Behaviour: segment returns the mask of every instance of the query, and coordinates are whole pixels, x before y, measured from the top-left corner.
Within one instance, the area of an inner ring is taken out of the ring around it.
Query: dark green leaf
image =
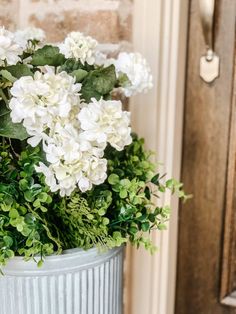
[[[159,185],[159,174],[156,174],[151,180],[152,183],[156,185]]]
[[[69,74],[75,77],[76,78],[76,82],[80,82],[87,76],[88,72],[82,69],[77,69],[79,70],[75,70],[71,73]]]
[[[44,46],[44,47],[37,50],[36,51],[32,57],[32,59],[31,64],[37,66],[42,66],[46,65],[57,66],[61,65],[64,63],[65,59],[64,55],[59,52],[59,48],[48,45]]]
[[[82,93],[82,97],[88,104],[91,100],[91,98],[95,98],[96,100],[100,100],[102,96],[102,95],[95,91],[91,84],[90,83],[86,83],[86,84],[82,86],[81,93]]]
[[[16,81],[16,78],[12,76],[12,74],[8,71],[4,69],[0,71],[0,73],[2,76],[4,78],[9,81],[13,83],[14,82]]]
[[[14,65],[6,67],[6,69],[13,77],[18,79],[23,76],[33,76],[33,74],[28,66],[24,64],[16,64],[18,65]]]
[[[150,200],[151,198],[151,194],[150,190],[148,186],[146,186],[144,192],[147,199]]]
[[[114,65],[109,66],[100,70],[95,70],[91,76],[92,82],[92,84],[95,90],[102,95],[105,95],[111,92],[115,85],[116,81],[116,76],[115,69]]]
[[[10,112],[10,110],[8,109],[3,101],[0,101],[0,117]]]
[[[18,140],[23,140],[29,137],[29,136],[25,129],[21,123],[13,123],[12,121],[9,113],[6,114],[0,117],[0,136],[11,138],[20,139]]]
[[[103,96],[108,95],[113,89],[116,83],[116,77],[115,68],[113,65],[109,66],[110,67],[95,70],[90,72],[86,78],[83,85],[81,92],[84,99],[89,102],[93,96],[95,98],[98,100]]]
[[[138,228],[133,226],[129,228],[129,233],[134,234],[136,234],[138,232]]]
[[[150,226],[149,222],[145,222],[141,224],[141,227],[142,231],[147,232],[149,230]]]
[[[3,241],[6,247],[10,248],[13,244],[13,239],[9,236],[4,236],[3,239]]]
[[[34,192],[30,190],[27,190],[24,194],[24,196],[25,200],[29,202],[33,202],[34,200],[34,196],[35,198]]]

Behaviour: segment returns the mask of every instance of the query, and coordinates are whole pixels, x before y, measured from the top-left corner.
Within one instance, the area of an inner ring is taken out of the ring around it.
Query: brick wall
[[[84,33],[92,36],[102,43],[111,43],[115,44],[120,43],[127,45],[131,40],[132,31],[131,27],[132,23],[132,0],[0,0],[0,25],[4,25],[11,30],[18,28],[24,28],[30,25],[40,27],[46,31],[48,40],[53,42],[62,40],[69,31],[78,30]]]

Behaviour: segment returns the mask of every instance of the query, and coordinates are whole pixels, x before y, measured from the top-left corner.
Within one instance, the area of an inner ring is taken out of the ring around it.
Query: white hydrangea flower
[[[79,112],[82,106],[79,92],[81,88],[81,84],[75,84],[75,79],[64,72],[56,74],[49,67],[45,73],[35,72],[34,77],[28,76],[22,77],[14,83],[11,89],[12,98],[9,104],[11,110],[11,117],[13,122],[22,122],[31,137],[27,140],[30,145],[35,146],[42,140],[44,149],[49,166],[40,163],[36,171],[45,174],[45,181],[53,192],[59,190],[61,196],[70,195],[77,185],[82,192],[92,188],[92,184],[101,184],[106,179],[106,160],[102,158],[104,153],[105,145],[93,141],[89,141],[82,135],[83,131],[77,118]]]
[[[116,60],[113,61],[117,72],[117,76],[122,75],[122,73],[126,74],[130,82],[131,83],[121,88],[125,96],[129,97],[137,93],[146,92],[151,89],[153,85],[152,81],[153,81],[150,69],[146,61],[141,54],[137,53],[129,53],[121,52]]]
[[[106,174],[107,168],[107,160],[103,158],[103,159],[98,158],[94,156],[93,155],[90,159],[89,163],[89,167],[86,172],[87,174],[87,176],[91,183],[95,185],[98,185],[103,183],[107,177],[107,172]],[[86,154],[85,155],[86,157]]]
[[[96,50],[95,53],[95,61],[94,63],[99,66],[103,66],[106,67],[110,65],[111,64],[113,63],[109,63],[108,59],[106,54],[98,50]]]
[[[24,49],[26,49],[28,44],[28,41],[31,40],[35,40],[39,42],[43,42],[44,41],[46,37],[45,33],[42,29],[34,27],[29,27],[23,30],[19,30],[14,33],[15,39],[16,42]]]
[[[5,62],[9,65],[15,65],[19,60],[20,62],[20,58],[19,56],[23,53],[23,49],[17,44],[14,38],[14,34],[3,27],[0,27],[0,66],[4,66]]]
[[[120,101],[109,101],[92,99],[90,104],[81,103],[80,94],[81,84],[76,84],[74,78],[65,72],[55,73],[53,68],[47,67],[43,69],[44,73],[37,71],[33,77],[29,76],[22,77],[14,83],[11,89],[12,97],[9,104],[12,121],[16,123],[22,122],[30,136],[28,143],[33,146],[38,145],[42,140],[42,146],[45,153],[48,166],[42,163],[36,167],[36,171],[44,174],[46,183],[53,192],[58,191],[61,196],[70,195],[77,187],[83,192],[91,189],[93,185],[98,185],[104,182],[107,176],[107,160],[103,158],[104,153],[107,143],[109,143],[118,150],[122,150],[124,146],[131,143],[130,128],[130,113],[122,111],[122,105]]]
[[[59,187],[56,181],[55,176],[52,170],[44,164],[41,162],[39,162],[39,166],[35,166],[36,171],[40,173],[43,173],[45,177],[45,181],[48,186],[49,186],[51,191],[54,192],[58,191]]]
[[[16,123],[22,121],[29,135],[32,135],[43,138],[43,132],[49,128],[52,129],[59,118],[64,119],[66,121],[73,106],[77,106],[80,101],[79,92],[81,88],[81,84],[75,84],[75,78],[69,75],[65,72],[63,72],[56,74],[50,71],[44,74],[37,71],[34,75],[34,77],[28,76],[22,77],[13,84],[11,91],[12,97],[9,104],[11,110],[11,115],[12,121]]]
[[[90,152],[86,152],[82,157],[75,162],[71,164],[65,161],[51,164],[47,167],[45,164],[41,163],[35,168],[37,172],[45,174],[45,180],[46,184],[50,187],[50,190],[54,192],[58,190],[60,191],[60,195],[63,196],[67,195],[68,196],[72,193],[77,185],[82,192],[86,192],[86,191],[91,189],[93,185],[97,185],[103,183],[107,176],[107,160],[98,158],[94,156],[90,155]]]
[[[59,44],[59,48],[61,53],[65,55],[66,58],[74,58],[77,60],[81,61],[83,65],[86,61],[89,65],[93,65],[95,62],[95,55],[96,51],[97,41],[90,37],[91,36],[86,36],[79,32],[72,32],[68,34],[63,43]]]
[[[119,151],[123,150],[125,145],[129,145],[132,141],[131,137],[130,118],[130,113],[122,110],[122,105],[121,101],[110,100],[106,101],[102,99],[98,101],[93,98],[91,103],[86,106],[82,108],[78,115],[78,118],[81,124],[81,127],[85,132],[81,135],[89,141],[96,141],[99,143],[108,143],[112,146]]]

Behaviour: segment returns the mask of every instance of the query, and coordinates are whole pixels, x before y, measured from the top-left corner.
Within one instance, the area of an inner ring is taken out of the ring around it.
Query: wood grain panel
[[[227,184],[226,197],[226,204],[224,231],[223,246],[222,266],[221,289],[221,300],[223,304],[230,305],[236,307],[236,72],[235,70],[234,78],[234,89],[232,105],[232,113],[230,131],[229,153],[228,158]],[[235,64],[235,68],[236,70],[236,62]]]
[[[188,192],[194,194],[194,198],[185,205],[181,206],[179,222],[179,239],[176,302],[176,314],[234,314],[236,310],[220,304],[221,265],[225,208],[225,194],[226,188],[230,125],[232,108],[232,93],[234,54],[235,22],[235,1],[231,0],[216,1],[215,49],[220,57],[220,77],[211,84],[207,84],[199,78],[199,59],[205,50],[199,16],[198,0],[192,0],[190,6],[189,38],[188,47],[188,60],[185,107],[183,153],[182,179]]]

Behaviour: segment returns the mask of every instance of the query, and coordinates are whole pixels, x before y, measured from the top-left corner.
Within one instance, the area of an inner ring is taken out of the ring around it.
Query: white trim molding
[[[147,59],[152,69],[154,77],[154,89],[146,95],[134,97],[131,101],[132,123],[136,132],[145,138],[147,147],[157,152],[159,161],[163,162],[163,172],[169,177],[173,176],[179,180],[180,175],[184,94],[186,49],[187,39],[188,0],[134,0],[133,40],[134,50],[142,53]],[[174,314],[177,247],[178,213],[178,202],[168,195],[161,201],[166,204],[171,202],[173,210],[167,231],[153,233],[153,240],[160,250],[153,256],[143,250],[138,251],[133,249],[129,252],[129,265],[130,281],[128,297],[126,298],[127,306],[127,314]]]

